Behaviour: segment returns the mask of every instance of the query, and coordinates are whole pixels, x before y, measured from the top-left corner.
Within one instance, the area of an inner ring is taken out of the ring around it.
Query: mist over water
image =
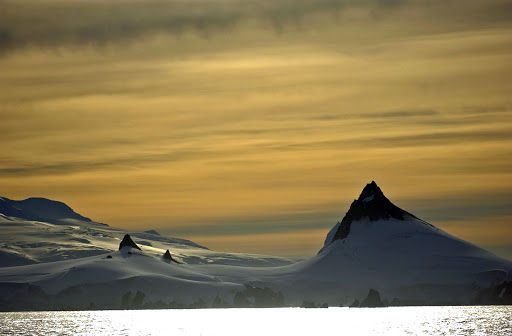
[[[222,309],[93,311],[18,312],[0,313],[0,335],[164,335],[216,335],[223,336],[238,335],[320,335],[324,334],[367,335],[512,335],[512,306],[466,306],[464,307],[409,307],[363,308],[355,309],[349,308],[307,309],[299,308],[255,309]]]

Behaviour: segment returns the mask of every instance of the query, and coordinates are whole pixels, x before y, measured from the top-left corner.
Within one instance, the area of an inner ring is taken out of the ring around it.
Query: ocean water
[[[512,306],[485,306],[447,307],[399,307],[377,308],[341,308],[315,309],[291,308],[261,309],[222,309],[91,311],[27,312],[12,312],[0,313],[0,335],[195,335],[243,336],[248,335],[268,336],[273,335],[455,335],[512,335]]]

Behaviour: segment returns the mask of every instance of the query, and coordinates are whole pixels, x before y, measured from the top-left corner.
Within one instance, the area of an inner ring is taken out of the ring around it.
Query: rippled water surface
[[[0,313],[0,335],[189,335],[262,335],[361,335],[512,335],[512,306],[507,306],[468,307],[400,307],[378,308],[339,308],[317,309],[286,308],[276,309],[225,309],[97,311],[25,312]]]

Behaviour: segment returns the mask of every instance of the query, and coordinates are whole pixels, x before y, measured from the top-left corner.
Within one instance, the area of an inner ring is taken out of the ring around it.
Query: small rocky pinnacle
[[[119,246],[119,250],[126,246],[135,248],[139,250],[141,250],[137,245],[131,238],[128,234],[126,234],[121,242]]]
[[[166,250],[166,251],[163,256],[163,259],[167,261],[171,261],[176,263],[180,263],[178,262],[174,259],[173,258],[171,255],[169,250]]]

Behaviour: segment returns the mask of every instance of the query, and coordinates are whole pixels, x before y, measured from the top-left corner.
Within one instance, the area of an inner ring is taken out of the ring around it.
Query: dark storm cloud
[[[375,20],[383,17],[396,10],[409,6],[419,6],[424,9],[443,5],[441,1],[424,3],[420,1],[408,0],[396,0],[392,1],[376,0],[355,1],[351,0],[288,0],[266,1],[244,0],[196,1],[165,1],[161,0],[147,1],[134,0],[122,1],[97,1],[93,0],[69,1],[19,1],[9,0],[0,2],[0,51],[4,52],[28,46],[48,47],[89,44],[100,45],[137,39],[146,34],[162,33],[180,34],[186,31],[194,31],[204,36],[223,30],[231,29],[239,23],[254,19],[271,26],[277,32],[281,32],[286,26],[303,28],[302,20],[311,14],[325,13],[339,21],[346,10],[356,8],[364,10],[366,19]],[[478,16],[468,16],[463,9],[477,2],[465,0],[461,11],[457,10],[453,22],[484,22],[505,20],[510,19],[510,14],[503,13],[503,7],[511,4],[506,0],[491,0],[480,6]]]
[[[44,1],[38,2],[21,2],[7,1],[0,4],[0,11],[3,15],[3,19],[0,25],[0,46],[2,50],[23,47],[28,45],[47,46],[57,46],[65,44],[89,44],[104,45],[111,42],[136,38],[146,33],[165,31],[180,33],[186,29],[205,31],[212,28],[223,28],[232,24],[240,19],[241,14],[235,7],[225,8],[214,3],[202,3],[199,9],[193,4],[187,5],[179,2],[169,1],[152,1],[148,2],[132,1],[120,2],[116,1],[100,2],[93,1],[61,2]]]
[[[243,1],[196,1],[192,2],[170,1],[116,1],[100,2],[87,1],[57,2],[49,1],[33,2],[5,1],[0,4],[0,12],[3,18],[0,24],[0,50],[8,50],[33,45],[46,47],[70,44],[86,44],[103,45],[114,42],[139,38],[143,35],[161,32],[180,34],[189,30],[194,31],[206,36],[214,31],[231,28],[238,22],[252,18],[265,18],[277,26],[281,20],[286,21],[294,20],[314,11],[335,7],[340,1],[324,0],[312,2],[302,1],[293,2],[281,1],[273,5],[269,2]]]

